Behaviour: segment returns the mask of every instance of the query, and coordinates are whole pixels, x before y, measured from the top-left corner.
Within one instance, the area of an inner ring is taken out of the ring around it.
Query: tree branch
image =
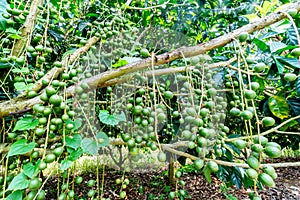
[[[91,90],[99,87],[103,87],[107,81],[120,77],[124,75],[148,68],[153,65],[156,66],[168,63],[176,59],[192,57],[197,55],[206,53],[206,52],[225,45],[231,42],[235,38],[237,38],[240,33],[245,32],[251,33],[258,30],[277,22],[287,16],[283,13],[292,8],[294,9],[300,10],[300,1],[287,7],[284,11],[280,12],[273,13],[265,17],[238,29],[230,33],[211,40],[209,42],[190,47],[182,47],[170,52],[155,56],[153,62],[151,57],[143,60],[132,63],[117,69],[105,72],[87,79],[83,81],[89,85]],[[36,97],[28,100],[21,100],[19,101],[13,100],[0,103],[0,117],[7,116],[24,109],[32,108],[34,104],[43,103],[39,98],[40,97]],[[92,37],[88,42],[86,46],[79,48],[75,53],[70,56],[70,61],[75,60],[84,52],[88,50],[91,45],[97,42],[99,38]],[[76,86],[70,86],[66,92],[69,98],[74,92]],[[61,72],[64,68],[56,69],[49,71],[54,74]],[[41,84],[37,84],[33,89],[37,91],[41,86]],[[41,83],[41,80],[38,82]]]

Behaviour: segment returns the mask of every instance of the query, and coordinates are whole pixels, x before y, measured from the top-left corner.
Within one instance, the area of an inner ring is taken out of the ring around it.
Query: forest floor
[[[139,172],[133,172],[125,173],[124,178],[127,178],[130,182],[124,190],[127,195],[125,199],[132,200],[152,200],[156,199],[161,200],[166,199],[170,191],[174,191],[176,188],[172,186],[168,183],[168,178],[166,174],[166,169],[162,169],[158,170],[146,170]],[[184,173],[180,179],[185,181],[185,185],[177,188],[179,190],[184,189],[188,194],[185,199],[201,200],[203,199],[210,200],[248,200],[247,189],[238,189],[234,187],[228,188],[216,177],[212,175],[212,184],[208,183],[203,175],[198,173]],[[300,167],[290,167],[288,168],[277,168],[276,170],[278,177],[275,181],[277,186],[273,188],[266,188],[258,192],[264,200],[300,200]],[[104,192],[102,197],[107,199],[118,200],[121,186],[116,184],[116,179],[122,178],[123,174],[122,172],[115,170],[106,170],[104,176],[104,181],[103,188]],[[96,189],[96,185],[94,188],[88,187],[87,182],[91,179],[96,179],[95,173],[82,174],[83,182],[80,186],[75,184],[74,190],[76,199],[90,199],[87,192],[91,189]],[[51,177],[46,183],[45,188],[47,195],[46,199],[57,199],[57,189],[52,186],[56,186],[59,179],[55,177]],[[300,161],[300,157],[298,158],[285,158],[276,161],[278,162],[287,162]],[[99,179],[102,180],[102,176],[101,173]]]

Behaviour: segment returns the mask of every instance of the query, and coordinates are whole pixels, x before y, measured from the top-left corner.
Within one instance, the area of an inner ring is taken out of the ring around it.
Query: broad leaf
[[[210,183],[212,182],[211,178],[210,174],[211,176],[211,170],[207,167],[209,166],[205,166],[203,170],[204,175],[207,181]]]
[[[99,132],[96,136],[97,140],[98,139],[97,143],[98,141],[98,147],[101,147],[108,146],[110,143],[109,137],[105,134],[107,133],[101,132]]]
[[[273,96],[268,98],[268,104],[269,108],[273,115],[281,119],[288,118],[289,114],[289,106],[285,98],[278,96]]]
[[[299,44],[298,43],[296,32],[294,28],[292,26],[291,29],[290,27],[286,33],[286,38],[287,36],[286,41],[287,44],[295,46]],[[300,32],[300,29],[297,30]]]
[[[124,113],[122,111],[120,114],[116,114],[110,115],[108,111],[106,110],[101,110],[99,114],[99,119],[102,123],[113,126],[117,125],[118,123],[122,121],[126,121],[126,117]]]
[[[265,52],[269,51],[269,46],[263,41],[256,38],[253,40],[253,43],[257,45],[257,46],[261,51]]]
[[[78,134],[76,134],[72,136],[67,136],[65,140],[67,148],[68,147],[70,147],[76,150],[81,144],[82,140],[82,137]]]
[[[289,66],[293,68],[299,68],[300,70],[300,63],[298,59],[294,58],[287,58],[279,56],[274,57],[280,62],[285,65]]]
[[[233,168],[231,176],[231,181],[232,181],[234,185],[236,185],[238,189],[241,189],[242,187],[242,178],[243,180],[242,175],[240,169],[236,167],[233,167]]]
[[[265,34],[264,34],[259,37],[259,39],[262,39],[260,40],[268,38],[273,37],[279,34],[278,32],[269,32]]]
[[[29,152],[34,149],[34,148],[36,144],[37,143],[32,142],[28,144],[27,145],[27,140],[25,139],[21,139],[23,140],[19,140],[12,144],[9,151],[7,156],[9,157],[11,156],[24,154]]]
[[[32,178],[33,178],[38,170],[37,170],[36,166],[35,166],[31,163],[27,163],[27,164],[23,166],[23,172],[27,177]]]
[[[8,4],[7,5],[7,1],[0,1],[0,30],[5,30],[6,28],[6,20],[3,16],[4,13],[7,13],[6,8]]]
[[[0,69],[2,69],[11,68],[11,64],[10,63],[6,63],[0,62]],[[1,28],[1,24],[0,26]],[[1,23],[1,22],[0,21],[0,23]]]
[[[23,198],[23,194],[21,190],[17,190],[13,192],[4,199],[6,200],[22,200]]]
[[[90,155],[97,155],[98,153],[98,147],[96,141],[89,138],[84,138],[82,142],[81,147],[82,148],[84,153],[86,153]]]
[[[280,50],[282,50],[286,48],[287,46],[287,45],[281,42],[271,42],[270,45],[270,49],[271,53],[276,52]]]
[[[35,85],[33,83],[27,84],[24,82],[18,82],[14,83],[14,86],[17,91],[20,91],[29,90]]]
[[[300,97],[300,77],[298,77],[297,80],[296,84],[296,88],[297,96]]]
[[[22,172],[21,173],[14,177],[12,181],[9,185],[7,189],[8,191],[13,190],[21,190],[27,188],[29,183],[29,180],[27,180],[27,176]]]
[[[119,59],[118,62],[117,62],[111,66],[114,68],[118,68],[126,65],[127,64],[129,63],[125,60],[121,59]]]
[[[83,153],[83,150],[80,148],[76,150],[73,150],[73,149],[69,151],[70,153],[69,157],[68,155],[68,160],[72,161],[76,161]]]
[[[289,98],[291,99],[287,99],[287,101],[290,107],[291,107],[292,113],[293,115],[298,116],[300,115],[300,98]],[[297,120],[300,124],[300,119],[298,119]]]
[[[60,170],[65,171],[67,169],[72,166],[73,162],[69,160],[63,160],[60,164]]]
[[[284,65],[282,65],[273,55],[272,57],[274,60],[276,64],[277,69],[279,74],[282,74],[284,71]]]
[[[36,120],[33,116],[27,116],[25,117],[21,118],[23,119],[18,120],[13,130],[13,132],[16,131],[22,131],[34,129],[39,123],[37,118]]]

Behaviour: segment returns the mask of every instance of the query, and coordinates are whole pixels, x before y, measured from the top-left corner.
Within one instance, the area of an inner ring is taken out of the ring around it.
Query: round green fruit
[[[174,199],[176,197],[176,193],[174,192],[170,192],[168,196],[169,199]]]
[[[182,176],[182,172],[180,171],[176,171],[175,176],[176,178],[180,178]]]
[[[202,169],[204,165],[204,161],[201,159],[197,159],[194,161],[194,165],[197,170],[198,170]]]
[[[252,179],[256,179],[258,176],[258,174],[256,170],[251,168],[248,168],[246,171],[247,176]]]
[[[294,17],[298,14],[298,10],[294,8],[292,8],[288,10],[288,14],[292,17]]]
[[[251,120],[253,117],[253,113],[251,111],[247,110],[246,110],[242,112],[241,112],[240,116],[241,116],[243,120]]]
[[[262,124],[266,127],[273,126],[275,123],[275,119],[271,117],[264,117],[262,120]]]
[[[237,108],[233,107],[230,111],[230,115],[233,116],[239,116],[241,112],[241,110]]]
[[[28,186],[28,188],[32,190],[36,190],[39,189],[42,184],[42,182],[38,179],[40,178],[34,178],[30,180]]]
[[[167,157],[166,158],[166,154],[164,152],[160,151],[157,156],[158,160],[158,161],[163,162],[165,162]]]
[[[274,181],[271,176],[265,173],[261,173],[260,175],[259,173],[258,179],[262,184],[268,187],[274,187],[275,185]]]
[[[249,35],[248,32],[243,32],[239,34],[238,38],[240,42],[244,42],[248,39]]]
[[[251,146],[251,150],[255,152],[259,153],[263,152],[264,149],[262,145],[260,144],[254,144]]]
[[[277,174],[274,168],[274,167],[268,165],[267,167],[263,168],[263,171],[269,175],[274,179],[278,178],[277,177]]]
[[[47,154],[45,158],[45,162],[48,163],[49,163],[53,162],[56,158],[55,154],[51,153],[49,154]]]
[[[218,164],[214,161],[209,161],[207,165],[208,167],[211,171],[212,172],[217,172],[219,169]]]
[[[245,98],[248,99],[254,99],[256,96],[256,92],[253,90],[245,90]]]
[[[63,153],[64,149],[63,147],[59,147],[55,148],[52,152],[54,155],[58,157]]]
[[[40,161],[38,165],[38,168],[39,170],[43,170],[47,168],[47,164],[43,161]]]
[[[291,54],[295,56],[295,57],[299,57],[300,55],[300,48],[296,48],[292,50]]]
[[[235,140],[234,144],[237,148],[241,150],[242,149],[243,149],[247,146],[247,142],[243,140],[239,139],[238,139],[236,140]]]
[[[250,85],[251,85],[251,89],[255,91],[259,89],[260,88],[260,84],[257,82],[251,82]]]
[[[259,143],[264,146],[268,143],[268,138],[267,138],[263,136],[255,136],[253,139],[255,144],[259,144]]]
[[[59,106],[62,102],[63,99],[62,96],[56,95],[57,94],[53,95],[49,98],[49,103],[50,103],[55,106]]]
[[[247,163],[250,167],[254,169],[258,169],[260,165],[258,159],[252,156],[251,156],[247,159]]]
[[[297,79],[297,75],[293,73],[286,73],[284,76],[284,80],[290,82],[292,82],[296,80]]]
[[[255,72],[259,73],[264,71],[266,67],[266,65],[264,63],[260,62],[261,63],[257,63],[256,66],[255,64],[253,68]]]
[[[163,94],[166,99],[172,99],[174,95],[173,92],[169,91],[165,91],[164,94]]]
[[[270,157],[271,158],[276,158],[280,157],[282,153],[281,150],[276,147],[272,146],[267,146],[265,149],[265,151],[266,155]]]
[[[150,56],[150,54],[148,50],[144,48],[140,50],[140,54],[143,55],[141,56],[145,58]]]
[[[81,176],[77,176],[75,179],[75,183],[77,184],[81,184],[83,182],[83,178]]]
[[[121,198],[119,199],[124,199],[126,196],[126,192],[125,191],[121,191],[119,197]]]
[[[93,187],[95,185],[96,181],[94,180],[89,180],[87,184],[89,187]]]
[[[281,149],[281,147],[278,143],[274,142],[268,142],[266,145],[266,147],[272,146],[278,148],[280,151]]]

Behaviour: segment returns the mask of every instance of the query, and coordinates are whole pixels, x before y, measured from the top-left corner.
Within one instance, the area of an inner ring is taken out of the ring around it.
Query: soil
[[[152,171],[145,171],[130,173],[125,173],[124,178],[129,179],[129,185],[122,191],[126,191],[127,195],[125,199],[132,200],[141,200],[168,199],[167,197],[170,191],[174,191],[176,190],[175,186],[170,186],[165,168],[160,170]],[[221,200],[249,199],[245,188],[237,189],[236,187],[226,188],[222,182],[216,177],[212,175],[212,184],[208,183],[203,175],[198,173],[184,173],[180,179],[186,182],[184,186],[177,186],[178,191],[182,189],[186,190],[185,199],[202,200],[202,199]],[[273,188],[265,188],[259,192],[263,200],[300,200],[300,167],[291,167],[287,168],[277,168],[276,170],[278,177],[275,181],[277,185]],[[121,184],[117,185],[115,180],[119,178],[122,179],[123,173],[115,170],[106,170],[104,174],[103,198],[114,200],[118,200],[121,188]],[[96,179],[95,174],[92,173],[81,175],[84,181],[80,185],[74,184],[75,199],[91,199],[88,195],[88,191],[92,189],[96,189],[96,186],[92,187],[88,187],[87,182],[91,179]],[[44,187],[47,193],[46,199],[57,199],[57,183],[63,179],[61,178],[53,177],[49,179]],[[300,161],[300,158],[287,158],[283,159],[280,159],[280,162],[291,162]],[[102,175],[100,174],[99,179],[101,184]],[[96,198],[97,193],[94,197]]]

